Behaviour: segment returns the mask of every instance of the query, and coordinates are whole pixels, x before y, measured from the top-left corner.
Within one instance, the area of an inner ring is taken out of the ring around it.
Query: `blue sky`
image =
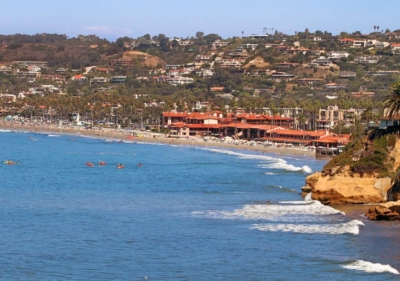
[[[209,0],[195,1],[173,0],[140,0],[96,0],[66,1],[40,0],[34,1],[21,0],[17,1],[5,1],[1,3],[0,34],[16,34],[54,33],[65,34],[71,37],[81,34],[93,34],[112,40],[122,36],[136,38],[147,33],[153,36],[162,33],[170,37],[176,36],[180,37],[195,36],[196,31],[201,31],[205,33],[216,33],[224,38],[241,35],[242,30],[246,34],[261,34],[264,27],[292,34],[296,31],[304,31],[306,27],[312,32],[316,30],[327,31],[338,34],[342,31],[354,32],[358,30],[364,33],[373,32],[373,25],[379,25],[381,30],[388,28],[392,30],[400,29],[400,23],[397,19],[400,8],[400,1],[396,0],[373,1],[369,0],[305,0],[301,1],[297,0],[250,0],[246,1],[230,0]]]

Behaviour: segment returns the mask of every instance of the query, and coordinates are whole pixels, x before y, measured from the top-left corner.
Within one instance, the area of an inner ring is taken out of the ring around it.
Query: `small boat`
[[[99,165],[102,166],[106,165],[107,163],[104,161],[99,161]]]
[[[94,164],[88,161],[86,163],[87,166],[91,167],[96,166]]]
[[[3,164],[11,165],[20,164],[20,162],[19,161],[5,160],[4,159]]]
[[[120,169],[121,169],[126,167],[122,164],[117,164],[117,168]]]

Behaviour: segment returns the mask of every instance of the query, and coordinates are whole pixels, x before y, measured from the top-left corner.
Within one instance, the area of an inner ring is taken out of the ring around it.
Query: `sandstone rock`
[[[321,201],[324,204],[352,204],[375,203],[385,202],[387,199],[387,193],[391,186],[391,178],[377,178],[373,175],[367,176],[354,175],[350,173],[350,167],[342,167],[341,171],[333,175],[324,175],[319,172],[311,175],[306,178],[306,186],[310,188],[312,193],[312,199]]]
[[[382,204],[377,205],[379,206],[371,207],[366,214],[367,218],[371,220],[387,220],[391,221],[396,220],[400,220],[400,201],[395,201],[397,202],[390,202]]]

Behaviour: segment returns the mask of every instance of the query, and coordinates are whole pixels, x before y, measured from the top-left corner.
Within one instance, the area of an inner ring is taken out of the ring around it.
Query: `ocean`
[[[400,224],[396,222],[370,222],[363,215],[365,207],[343,207],[335,209],[299,195],[306,176],[321,169],[326,162],[307,157],[261,153],[254,151],[132,142],[116,142],[108,140],[71,136],[8,132],[0,132],[1,158],[21,162],[14,165],[1,164],[0,211],[0,280],[251,280],[395,280],[399,278],[400,263],[398,231]],[[125,169],[116,169],[118,163],[125,164]],[[94,167],[85,166],[86,161],[94,162]],[[105,166],[96,165],[100,161],[107,161]]]

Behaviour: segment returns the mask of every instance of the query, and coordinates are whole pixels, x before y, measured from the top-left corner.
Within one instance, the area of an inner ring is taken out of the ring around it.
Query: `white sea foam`
[[[271,172],[267,172],[264,174],[269,175],[274,175],[276,173]]]
[[[385,265],[378,263],[373,263],[361,260],[357,260],[345,265],[341,265],[341,267],[348,269],[362,271],[370,273],[384,273],[386,272],[394,274],[399,274],[398,270],[397,270],[389,265]]]
[[[245,205],[243,208],[232,211],[207,211],[205,215],[212,218],[231,219],[260,220],[293,222],[294,221],[314,221],[318,220],[313,216],[323,216],[328,215],[343,214],[343,213],[328,206],[323,205],[318,201],[313,201],[309,202],[303,201],[286,201],[281,204],[263,204]]]
[[[228,150],[216,149],[203,148],[201,149],[206,150],[217,153],[221,153],[231,155],[237,156],[238,158],[245,159],[256,159],[261,160],[266,162],[267,163],[263,164],[258,165],[263,168],[274,169],[278,169],[290,171],[301,171],[307,173],[312,173],[312,169],[308,166],[297,167],[291,164],[288,164],[284,159],[263,155],[246,154],[232,151]]]
[[[270,169],[279,169],[288,171],[299,172],[312,173],[312,169],[309,166],[305,165],[301,167],[297,167],[291,164],[289,164],[284,160],[280,159],[278,159],[282,161],[271,162],[273,163],[261,164],[259,165],[260,167]]]
[[[251,227],[251,229],[256,229],[261,231],[284,232],[304,233],[317,234],[348,234],[359,235],[359,226],[364,225],[361,221],[357,220],[353,220],[345,223],[335,224],[256,224]]]

